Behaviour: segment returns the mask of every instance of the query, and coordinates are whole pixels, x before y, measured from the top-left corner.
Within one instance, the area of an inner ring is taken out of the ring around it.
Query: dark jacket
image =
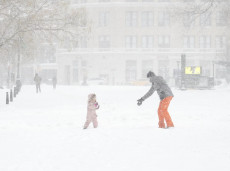
[[[172,96],[174,96],[171,90],[165,81],[161,76],[154,76],[150,78],[150,82],[152,83],[152,87],[150,89],[142,98],[144,100],[151,96],[154,92],[154,91],[158,91],[157,92],[160,98],[160,100],[162,100],[167,97]]]
[[[34,78],[35,84],[39,85],[40,84],[42,79],[41,80],[41,76],[40,78],[37,74]]]

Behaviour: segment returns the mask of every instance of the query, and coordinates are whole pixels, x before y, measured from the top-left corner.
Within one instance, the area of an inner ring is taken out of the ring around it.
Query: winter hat
[[[92,93],[94,94],[89,94],[88,97],[88,102],[89,102],[93,101],[91,100],[96,97],[96,94]]]
[[[147,74],[147,78],[155,76],[155,73],[151,71],[150,70]]]

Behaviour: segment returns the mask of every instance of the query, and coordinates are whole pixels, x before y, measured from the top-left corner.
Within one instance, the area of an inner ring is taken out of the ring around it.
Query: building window
[[[159,36],[158,40],[158,44],[159,48],[170,48],[170,36]]]
[[[154,2],[154,0],[143,0],[143,2]]]
[[[183,41],[183,47],[186,48],[195,48],[195,37],[193,36],[184,36]]]
[[[137,26],[137,12],[126,12],[126,26],[130,27]]]
[[[205,13],[204,13],[200,15],[200,26],[211,26],[211,13],[207,13],[209,12]]]
[[[87,48],[87,40],[86,36],[81,36],[80,39],[80,48]]]
[[[216,36],[216,48],[220,48],[221,49],[226,47],[226,37],[224,36]]]
[[[126,48],[137,48],[137,37],[135,36],[126,36],[125,39],[125,44]]]
[[[99,48],[110,48],[110,38],[111,37],[107,36],[102,35],[104,36],[99,36]]]
[[[216,14],[216,25],[219,26],[226,26],[228,22],[227,13],[226,15],[225,11],[218,11]]]
[[[210,67],[212,63],[211,61],[207,60],[200,60],[199,63],[200,61],[200,66],[202,66],[202,76],[206,76],[210,77],[211,75],[211,73],[210,68],[212,67]]]
[[[169,64],[170,64],[168,59],[164,59],[166,60],[158,60],[158,75],[162,76],[166,81],[167,83],[168,81],[170,76],[169,75]]]
[[[126,0],[126,2],[138,2],[138,0]]]
[[[77,83],[78,81],[79,83],[79,62],[77,61],[73,61],[73,82]]]
[[[158,16],[158,25],[161,26],[170,26],[170,13],[166,11],[159,11]]]
[[[74,48],[78,48],[79,47],[78,42],[77,40],[72,40],[72,47]]]
[[[154,22],[154,17],[153,12],[145,11],[146,12],[142,12],[142,26],[145,27],[153,26]]]
[[[137,74],[137,62],[134,60],[130,60],[126,61],[126,82],[128,82],[128,83],[132,81],[136,80]]]
[[[185,27],[190,27],[195,25],[195,16],[191,14],[187,13],[189,14],[184,14],[183,17],[183,23]]]
[[[86,3],[88,1],[86,0],[74,0],[71,2],[76,3]]]
[[[109,12],[100,12],[99,15],[99,21],[98,19],[99,23],[98,23],[100,27],[103,27],[108,26],[109,18]]]
[[[200,39],[200,48],[211,48],[211,40],[210,36],[201,36]]]
[[[86,68],[87,66],[87,62],[88,61],[85,60],[81,61],[81,66],[82,68]]]
[[[142,36],[142,48],[153,48],[154,41],[154,37],[152,36]]]
[[[110,2],[110,0],[99,0],[99,2]]]
[[[170,2],[170,0],[157,0],[160,2]]]
[[[146,60],[142,61],[142,78],[146,78],[146,76],[148,72],[153,70],[153,60]]]

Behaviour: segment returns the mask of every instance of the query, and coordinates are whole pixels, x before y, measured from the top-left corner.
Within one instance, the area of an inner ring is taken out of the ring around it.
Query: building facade
[[[177,72],[180,68],[180,62],[182,53],[186,55],[186,66],[201,66],[203,76],[219,76],[214,73],[221,73],[222,68],[219,66],[213,67],[213,62],[217,60],[225,60],[228,43],[227,36],[227,22],[222,10],[216,10],[211,13],[205,13],[196,18],[188,14],[178,14],[176,8],[186,3],[202,3],[202,0],[197,0],[186,2],[183,0],[85,0],[73,0],[71,2],[74,9],[84,8],[87,13],[87,20],[91,30],[89,34],[81,35],[76,45],[71,45],[71,50],[59,48],[56,52],[57,74],[59,84],[81,84],[86,81],[97,78],[103,79],[105,84],[117,85],[128,84],[133,84],[139,80],[146,79],[146,73],[151,70],[165,78],[169,84],[174,85]]]

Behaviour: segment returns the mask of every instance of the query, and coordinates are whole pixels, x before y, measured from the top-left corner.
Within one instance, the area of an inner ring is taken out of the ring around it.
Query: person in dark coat
[[[152,95],[156,90],[160,98],[160,102],[158,110],[159,123],[159,128],[165,128],[165,125],[164,120],[165,120],[167,124],[167,128],[174,127],[174,125],[170,116],[168,112],[168,107],[170,103],[170,102],[174,96],[171,90],[165,81],[161,76],[157,76],[151,71],[150,70],[147,74],[147,76],[152,84],[152,85],[149,91],[141,98],[137,100],[139,107],[142,103],[142,102]]]
[[[41,87],[40,86],[42,78],[36,73],[34,79],[34,81],[36,85],[36,90],[37,94],[39,92],[41,92]]]
[[[52,79],[53,87],[53,89],[56,89],[57,79],[55,75]]]

